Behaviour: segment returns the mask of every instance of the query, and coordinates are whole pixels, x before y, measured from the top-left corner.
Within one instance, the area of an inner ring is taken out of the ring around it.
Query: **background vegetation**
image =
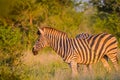
[[[120,45],[120,0],[66,0],[11,0],[0,0],[0,80],[70,80],[70,70],[68,66],[62,61],[60,57],[56,54],[49,48],[47,48],[40,52],[40,53],[42,53],[37,56],[33,56],[31,52],[31,49],[37,37],[36,33],[37,31],[37,27],[40,26],[49,26],[65,32],[71,37],[76,37],[74,36],[82,32],[90,33],[94,34],[104,32],[110,33],[114,35],[117,39]],[[120,77],[113,73],[108,75],[101,64],[102,63],[97,63],[99,64],[93,65],[94,76],[93,74],[91,78],[88,73],[83,74],[82,71],[82,67],[80,70],[80,79],[85,80],[89,80],[93,79],[98,80],[119,80],[120,78]],[[98,70],[98,66],[100,67]]]

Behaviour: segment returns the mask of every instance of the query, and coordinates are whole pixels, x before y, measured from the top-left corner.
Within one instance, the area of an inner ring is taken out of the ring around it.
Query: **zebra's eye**
[[[40,35],[41,34],[40,31],[37,31],[37,34]]]

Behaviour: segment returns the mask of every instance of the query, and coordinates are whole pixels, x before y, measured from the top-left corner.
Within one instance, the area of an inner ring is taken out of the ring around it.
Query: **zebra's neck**
[[[66,55],[68,51],[68,46],[69,48],[68,43],[69,45],[68,37],[67,37],[63,35],[59,35],[57,36],[51,35],[49,33],[48,38],[50,47],[59,55],[60,55],[63,59],[65,55]]]

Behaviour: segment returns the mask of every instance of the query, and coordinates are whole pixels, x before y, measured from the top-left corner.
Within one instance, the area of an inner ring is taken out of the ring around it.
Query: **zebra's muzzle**
[[[37,52],[33,47],[32,51],[34,55],[37,55],[38,54],[38,50]]]

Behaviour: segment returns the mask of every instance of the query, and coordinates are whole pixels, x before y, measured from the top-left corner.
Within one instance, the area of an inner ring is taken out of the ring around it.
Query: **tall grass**
[[[38,55],[34,56],[31,51],[26,51],[24,52],[23,53],[23,57],[22,55],[20,59],[21,63],[22,64],[18,64],[18,65],[11,68],[9,68],[10,66],[9,67],[5,65],[0,66],[0,80],[72,80],[71,75],[71,70],[67,64],[62,60],[60,56],[58,56],[55,52],[51,51],[47,51],[46,54],[44,51],[39,53]],[[103,66],[101,62],[99,62],[96,64],[92,64],[92,68],[91,72],[84,71],[84,65],[80,65],[79,70],[79,75],[77,79],[72,79],[75,80],[120,80],[120,72],[118,72],[116,73],[112,63],[109,60],[110,65],[112,69],[111,73],[107,73],[106,69]],[[119,61],[120,63],[120,59],[119,57]],[[12,68],[12,72],[11,70]],[[120,64],[119,65],[120,67]]]
[[[71,71],[68,65],[64,62],[62,60],[58,55],[53,52],[54,53],[50,52],[45,54],[46,53],[39,53],[38,55],[34,56],[33,55],[30,51],[28,51],[24,53],[24,55],[21,59],[24,65],[20,68],[21,70],[22,80],[71,80]],[[92,64],[92,68],[91,72],[85,72],[83,66],[84,68],[84,65],[80,65],[79,71],[79,75],[78,79],[74,79],[77,80],[120,80],[120,72],[116,73],[115,72],[114,68],[110,61],[109,62],[112,69],[112,72],[111,73],[107,73],[106,69],[103,66],[101,62],[100,62],[96,64]]]

